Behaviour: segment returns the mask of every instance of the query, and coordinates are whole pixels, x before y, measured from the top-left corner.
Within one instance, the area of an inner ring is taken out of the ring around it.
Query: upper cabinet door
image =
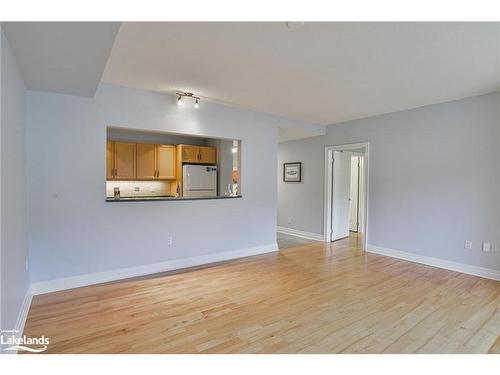
[[[114,158],[114,154],[113,156],[114,150],[114,143],[115,142],[107,140],[106,161],[106,179],[113,179],[114,177],[114,162],[113,164]]]
[[[198,146],[186,145],[182,145],[182,162],[193,163],[199,163],[199,148]]]
[[[157,174],[156,161],[156,144],[137,144],[137,168],[136,172],[137,176],[137,179],[155,179]]]
[[[216,148],[214,147],[210,147],[200,146],[199,149],[199,162],[205,164],[215,164],[216,162]]]
[[[136,179],[136,143],[120,142],[114,142],[114,152],[115,160],[114,164],[115,172],[115,179]]]
[[[176,168],[176,150],[175,146],[167,145],[157,145],[157,179],[176,179],[176,174],[175,172]]]

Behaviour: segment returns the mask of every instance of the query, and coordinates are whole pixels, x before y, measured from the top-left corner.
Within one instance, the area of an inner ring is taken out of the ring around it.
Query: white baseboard
[[[17,339],[23,336],[24,329],[25,325],[27,319],[33,296],[29,288],[26,292],[19,310],[18,316],[15,325],[13,334]],[[4,353],[17,354],[17,351],[13,351],[3,352],[2,350],[2,354]]]
[[[231,251],[173,260],[139,266],[125,268],[89,274],[85,274],[72,277],[51,280],[32,283],[31,288],[32,295],[36,295],[102,283],[163,272],[176,270],[218,262],[267,253],[278,251],[278,245],[275,243],[265,245]]]
[[[31,304],[33,295],[30,289],[28,288],[24,297],[23,302],[21,306],[20,312],[17,320],[15,329],[22,335]]]
[[[308,239],[319,241],[324,241],[324,236],[321,234],[310,232],[302,231],[294,229],[278,226],[277,231],[281,233],[295,236]]]
[[[372,245],[368,245],[367,252],[375,253],[381,255],[387,256],[436,267],[458,272],[495,280],[500,281],[500,271],[456,262],[432,257],[415,254],[397,250],[380,247]]]

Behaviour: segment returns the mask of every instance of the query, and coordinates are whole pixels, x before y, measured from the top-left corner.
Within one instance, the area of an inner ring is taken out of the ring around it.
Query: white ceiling
[[[89,97],[93,96],[99,83],[116,35],[120,23],[112,22],[101,23],[97,22],[2,22],[2,28],[11,46],[25,84],[28,89]]]
[[[320,124],[329,124],[492,92],[500,90],[500,23],[306,23],[300,28],[287,28],[284,22],[272,23],[123,23],[118,34],[103,76],[104,81],[117,84],[151,90],[169,92],[180,90],[190,91],[214,101]]]

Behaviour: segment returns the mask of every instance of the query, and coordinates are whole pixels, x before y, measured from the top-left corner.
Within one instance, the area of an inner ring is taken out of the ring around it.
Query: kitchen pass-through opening
[[[140,130],[118,127],[108,127],[106,134],[106,201],[158,200],[232,198],[242,197],[241,181],[241,140],[199,136],[187,134]]]

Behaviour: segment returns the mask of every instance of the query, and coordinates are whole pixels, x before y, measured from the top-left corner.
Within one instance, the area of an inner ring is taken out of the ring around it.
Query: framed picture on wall
[[[301,162],[294,162],[292,163],[284,163],[283,166],[283,181],[286,182],[301,182]]]

